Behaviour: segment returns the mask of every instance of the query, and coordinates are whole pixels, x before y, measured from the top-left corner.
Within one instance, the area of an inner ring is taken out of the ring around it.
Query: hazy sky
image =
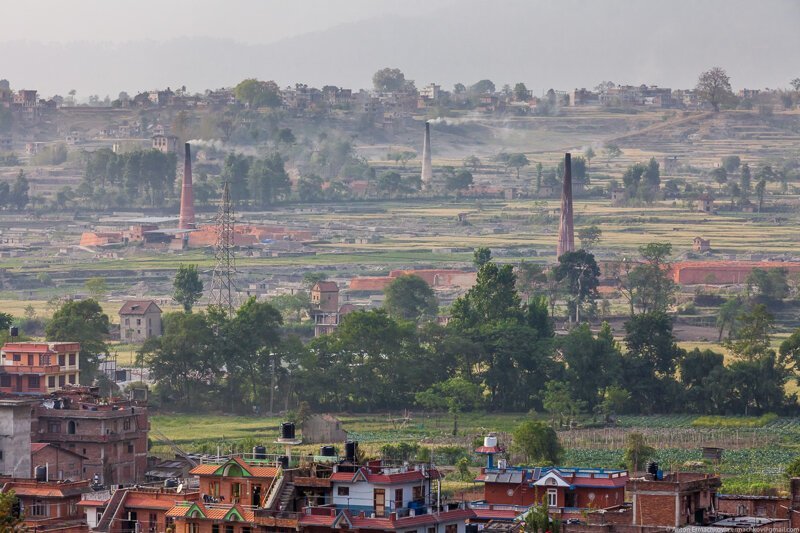
[[[36,0],[5,2],[0,11],[0,78],[8,78],[14,88],[36,88],[45,96],[77,89],[79,99],[92,94],[116,96],[121,89],[130,92],[185,85],[191,92],[233,85],[244,78],[275,79],[282,87],[299,81],[317,86],[331,84],[358,89],[369,87],[373,71],[386,66],[399,67],[420,86],[435,81],[450,89],[455,82],[469,84],[488,77],[498,85],[523,81],[538,94],[549,88],[593,87],[602,80],[634,84],[646,83],[677,88],[693,87],[700,71],[719,65],[728,70],[735,88],[788,87],[789,80],[800,76],[800,0],[511,0],[134,0]]]
[[[4,2],[0,24],[0,41],[25,40],[65,43],[75,41],[101,41],[120,42],[144,39],[166,40],[177,37],[217,37],[230,38],[250,44],[267,44],[284,38],[325,29],[340,24],[386,15],[430,12],[442,6],[453,4],[456,0],[136,0],[131,2],[119,0],[33,0]]]

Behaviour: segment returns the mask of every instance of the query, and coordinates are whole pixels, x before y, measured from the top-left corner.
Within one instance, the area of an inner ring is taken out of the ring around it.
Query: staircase
[[[93,531],[102,532],[106,532],[110,531],[112,524],[116,519],[126,494],[128,490],[116,490],[107,505],[105,510],[101,516],[101,519]]]
[[[286,482],[278,498],[277,510],[282,511],[287,511],[293,500],[294,499],[295,487],[294,483],[290,482]]]

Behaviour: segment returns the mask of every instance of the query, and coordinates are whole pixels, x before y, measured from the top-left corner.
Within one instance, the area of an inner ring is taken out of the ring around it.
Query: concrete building
[[[164,153],[177,153],[178,140],[177,136],[161,134],[152,135],[152,148]]]
[[[17,343],[6,343],[0,350],[0,393],[25,393],[46,394],[71,385],[77,385],[79,381],[79,357],[80,347],[79,343],[59,342],[44,343],[30,342],[21,342]]]
[[[714,199],[711,195],[707,194],[703,194],[698,197],[698,201],[697,210],[701,212],[709,213],[713,212],[714,203]]]
[[[704,239],[698,236],[693,239],[693,251],[700,253],[710,251],[711,246],[710,245],[710,239]]]
[[[346,442],[348,439],[348,432],[342,428],[340,420],[333,416],[328,414],[313,414],[303,421],[301,428],[304,443],[309,444],[340,442]]]
[[[120,338],[122,342],[140,343],[151,337],[159,337],[162,333],[162,324],[161,319],[162,311],[156,303],[152,300],[129,300],[124,303],[119,312],[120,322]]]
[[[19,478],[25,478],[31,476],[31,408],[36,403],[35,399],[19,397],[0,397],[0,475],[4,475]]]

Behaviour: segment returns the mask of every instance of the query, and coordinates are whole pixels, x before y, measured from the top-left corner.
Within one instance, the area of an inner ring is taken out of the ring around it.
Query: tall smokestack
[[[184,171],[182,184],[179,225],[179,229],[191,229],[195,228],[195,222],[193,198],[191,156],[190,144],[187,142],[185,146]]]
[[[431,144],[430,135],[430,123],[425,121],[425,130],[423,146],[423,155],[421,177],[422,185],[423,189],[429,189],[431,185],[432,179]]]
[[[557,258],[565,253],[574,251],[574,236],[573,213],[572,190],[571,159],[571,153],[565,153],[564,167],[563,186],[561,202],[561,213],[558,244],[557,249]]]

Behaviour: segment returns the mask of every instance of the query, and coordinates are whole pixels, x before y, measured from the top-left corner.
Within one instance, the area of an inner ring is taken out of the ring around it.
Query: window
[[[130,325],[130,320],[131,319],[127,318],[125,320],[125,325],[128,326]]]
[[[28,378],[28,385],[30,389],[39,389],[41,384],[40,381],[40,376],[36,375],[29,375]]]
[[[128,442],[127,445],[127,449],[128,453],[134,453],[134,446],[133,442]]]
[[[74,385],[76,382],[76,375],[74,374],[70,374],[69,377],[69,383]]]
[[[136,321],[136,325],[139,326],[141,325],[141,319],[137,319]]]
[[[22,361],[21,360],[21,354],[17,353],[13,354],[13,361],[18,362]]]
[[[29,507],[27,513],[29,516],[42,517],[47,516],[47,505],[45,501],[39,500],[35,500],[33,504]]]
[[[232,486],[232,503],[238,503],[240,496],[241,489],[241,485],[238,483],[233,483]]]
[[[458,528],[458,524],[449,524],[445,526],[445,533],[457,533]]]
[[[123,430],[130,430],[131,428],[131,420],[130,418],[126,418],[123,422]]]
[[[70,434],[75,434],[76,432],[76,425],[75,421],[70,420],[68,423],[67,429],[67,433]]]
[[[50,356],[48,355],[41,355],[39,356],[40,366],[46,366],[50,365]]]
[[[33,366],[34,364],[34,355],[32,354],[28,354],[27,358],[28,362],[28,366]]]
[[[429,527],[427,530],[428,533],[436,533],[436,527]]]
[[[219,533],[219,525],[217,524],[212,524],[212,533]]]
[[[403,490],[404,489],[400,488],[395,490],[394,504],[395,510],[399,509],[403,507]]]
[[[69,354],[69,365],[71,366],[75,366],[76,364],[76,354],[72,353],[74,354]]]
[[[59,375],[58,379],[59,383],[59,387],[63,387],[62,388],[66,385],[66,376],[64,375]]]
[[[149,532],[154,533],[157,531],[157,514],[155,513],[149,513],[149,523],[148,521],[149,528]]]
[[[548,506],[551,507],[557,507],[557,490],[555,489],[548,489],[547,493],[548,501]]]
[[[234,526],[232,525],[225,525],[225,533],[234,533]]]
[[[11,376],[6,374],[2,374],[1,376],[0,374],[0,387],[11,387]]]
[[[190,523],[186,525],[188,526],[187,531],[189,533],[200,533],[199,525],[196,523]]]
[[[65,360],[66,362],[65,355],[66,354],[59,354],[58,357],[58,362],[59,366],[65,366]]]
[[[421,486],[416,486],[412,488],[412,499],[415,501],[422,501],[424,498],[423,492],[424,488]]]
[[[349,487],[345,486],[340,486],[338,487],[337,488],[337,495],[340,496],[349,496]]]
[[[241,533],[251,533],[251,528],[248,526],[243,526],[241,530]]]
[[[56,385],[55,376],[49,376],[48,379],[48,387],[51,388],[55,388]]]
[[[48,423],[48,432],[51,433],[60,433],[60,422],[51,421],[49,422]]]

